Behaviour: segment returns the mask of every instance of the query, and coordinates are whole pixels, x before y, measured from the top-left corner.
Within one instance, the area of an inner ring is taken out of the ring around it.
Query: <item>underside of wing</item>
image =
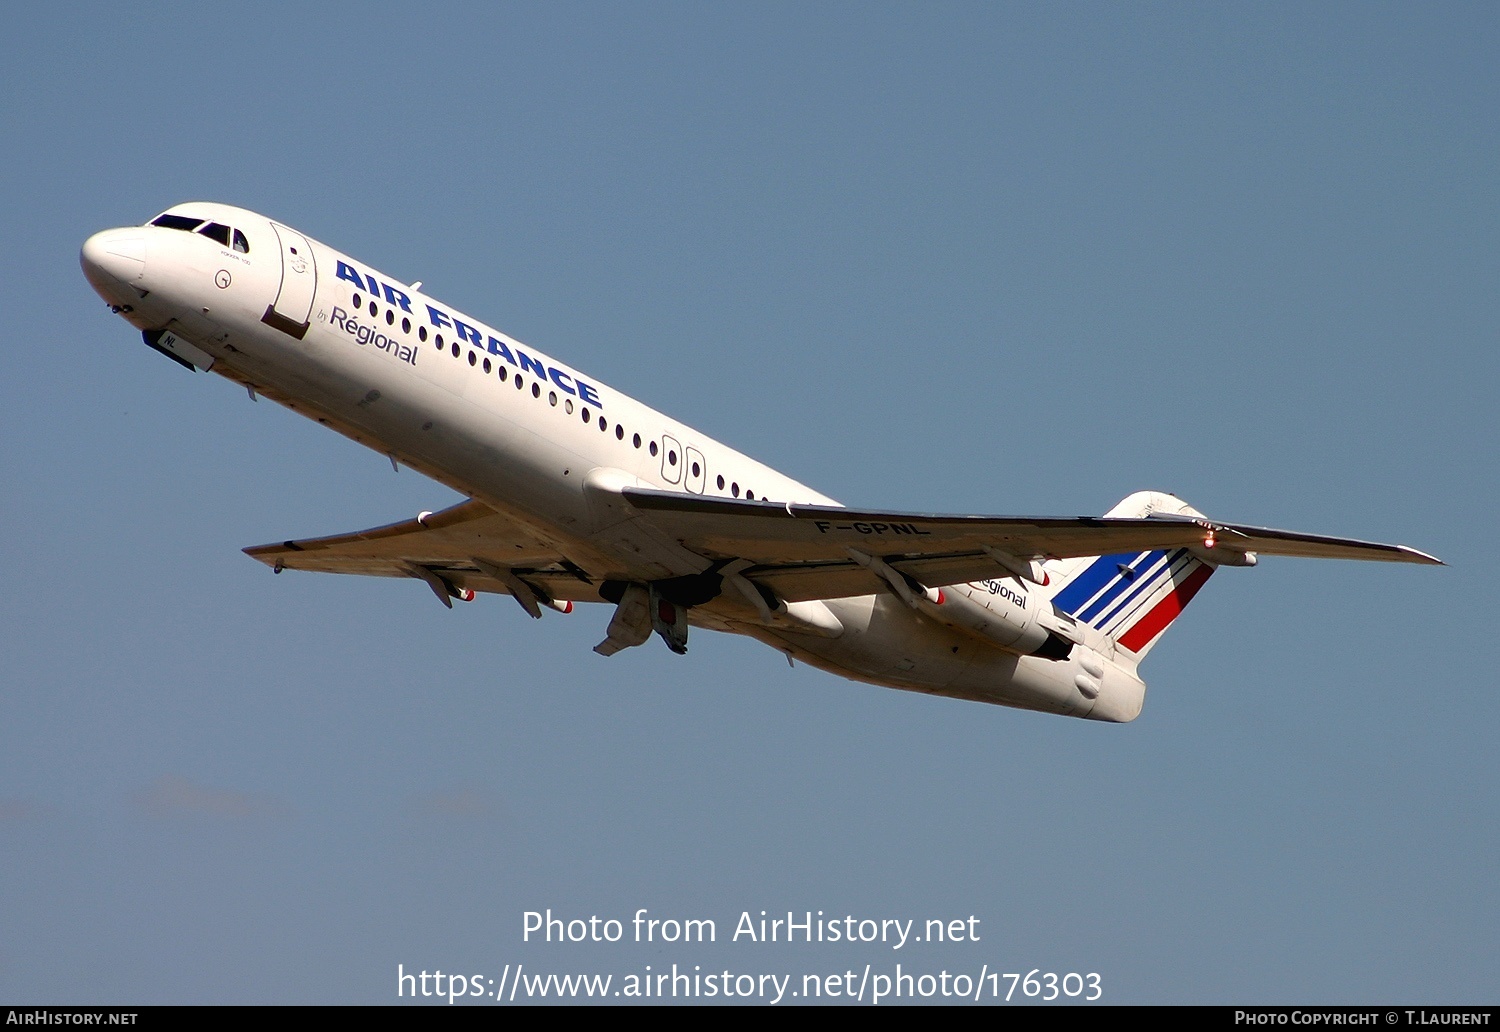
[[[438,513],[359,532],[245,548],[245,553],[278,571],[289,569],[371,576],[408,577],[424,580],[444,597],[441,588],[516,595],[530,611],[532,600],[597,600],[597,591],[584,573],[524,525],[472,499]]]
[[[1407,547],[1223,523],[1178,515],[1155,515],[1143,518],[1092,516],[1052,518],[921,514],[761,501],[747,501],[629,488],[623,494],[650,522],[690,549],[711,558],[747,560],[755,565],[742,572],[788,601],[862,594],[872,590],[872,575],[856,554],[875,557],[926,585],[939,586],[1011,574],[1020,562],[1188,547],[1208,561],[1242,566],[1246,553],[1440,564],[1438,559]]]

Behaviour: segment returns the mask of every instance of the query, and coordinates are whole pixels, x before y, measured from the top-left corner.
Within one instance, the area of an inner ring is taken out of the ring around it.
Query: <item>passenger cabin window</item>
[[[223,246],[229,246],[230,238],[230,228],[225,225],[213,222],[209,222],[197,231],[201,235],[208,237]]]
[[[190,232],[195,231],[205,220],[170,214],[164,214],[151,221],[150,225]]]

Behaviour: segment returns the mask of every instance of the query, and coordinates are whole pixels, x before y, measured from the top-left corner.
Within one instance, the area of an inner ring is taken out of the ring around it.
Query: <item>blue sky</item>
[[[0,46],[8,374],[0,378],[0,684],[0,1000],[25,1003],[395,1002],[397,966],[498,976],[503,968],[626,975],[673,964],[742,973],[1098,971],[1106,1002],[1494,1002],[1498,944],[1495,574],[1498,16],[1493,5],[784,5],[158,6],[136,13],[85,3],[20,10]],[[242,546],[376,525],[454,502],[452,493],[219,378],[189,374],[154,354],[91,293],[76,264],[83,238],[192,198],[234,202],[291,224],[852,505],[1001,514],[1096,514],[1141,487],[1169,490],[1225,520],[1407,543],[1449,560],[1446,570],[1276,559],[1218,575],[1142,668],[1152,691],[1135,725],[1104,726],[876,689],[799,666],[752,642],[696,632],[687,658],[653,646],[602,660],[603,608],[531,622],[506,598],[443,611],[422,585],[266,572]],[[728,942],[737,917],[762,911],[923,920],[979,917],[980,942],[910,946]],[[524,943],[523,914],[548,908],[565,916],[713,918],[714,945]]]

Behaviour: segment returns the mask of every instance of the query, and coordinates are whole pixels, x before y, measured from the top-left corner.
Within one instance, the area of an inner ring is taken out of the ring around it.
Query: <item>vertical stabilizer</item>
[[[1103,632],[1140,661],[1208,579],[1216,567],[1202,560],[1193,549],[1185,547],[1072,559],[1048,564],[1049,575],[1056,590],[1051,602],[1059,610]],[[1132,494],[1104,515],[1110,518],[1142,518],[1158,513],[1199,517],[1203,515],[1175,496],[1160,492],[1145,491]]]

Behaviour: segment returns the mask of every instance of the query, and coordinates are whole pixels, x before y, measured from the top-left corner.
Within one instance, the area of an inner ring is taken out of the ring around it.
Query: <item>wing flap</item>
[[[412,578],[414,566],[429,571],[459,589],[513,595],[510,585],[482,568],[498,569],[542,590],[548,597],[560,600],[597,600],[597,590],[560,552],[517,521],[471,499],[444,511],[363,531],[245,548],[245,554],[273,568],[371,576]]]
[[[850,548],[878,557],[930,587],[969,582],[1011,573],[985,549],[997,549],[1012,556],[1060,559],[1184,547],[1211,561],[1218,550],[1226,563],[1240,565],[1246,552],[1301,557],[1355,559],[1442,565],[1440,560],[1409,547],[1222,523],[1184,516],[1035,518],[929,514],[726,499],[627,487],[623,496],[646,520],[690,550],[712,559],[749,561],[742,573],[788,602],[864,595],[882,589],[880,581],[850,556]],[[439,513],[357,532],[246,548],[245,553],[273,568],[386,577],[413,577],[413,566],[436,575],[456,588],[512,595],[515,579],[556,600],[597,601],[598,589],[551,544],[515,520],[471,499]]]
[[[1445,565],[1441,559],[1407,546],[1308,534],[1297,532],[1228,524],[1210,523],[1218,533],[1218,546],[1265,554],[1292,557],[1346,559],[1411,563],[1425,565]]]
[[[851,547],[877,556],[932,587],[1009,575],[1009,571],[985,551],[994,548],[1014,556],[1059,559],[1186,547],[1211,560],[1217,548],[1227,563],[1241,564],[1245,552],[1292,556],[1441,564],[1436,558],[1408,547],[1224,523],[1174,515],[1127,518],[1095,516],[1065,517],[1008,517],[913,513],[776,502],[735,500],[627,487],[623,496],[652,522],[688,548],[711,557],[745,559],[757,564],[744,575],[770,587],[787,600],[839,597],[870,592],[875,578],[848,557]]]
[[[853,561],[839,562],[756,566],[743,571],[746,577],[769,588],[783,601],[806,601],[864,595],[888,589],[880,578]],[[929,586],[942,586],[976,581],[1009,574],[986,554],[887,560],[889,564]]]

